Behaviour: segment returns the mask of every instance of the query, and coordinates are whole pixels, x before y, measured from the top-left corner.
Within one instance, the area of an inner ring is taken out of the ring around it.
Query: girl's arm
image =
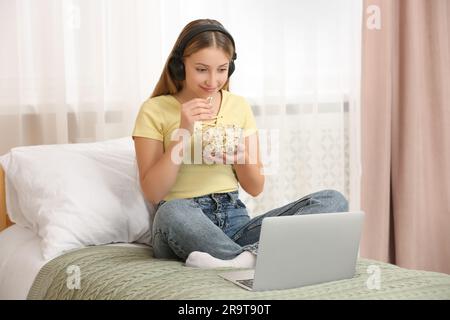
[[[163,153],[163,142],[147,138],[135,137],[136,156],[140,173],[140,182],[142,190],[146,198],[152,203],[156,205],[166,196],[175,183],[180,167],[180,165],[173,162],[171,158],[172,149],[183,142],[176,141],[172,141],[167,150]],[[183,154],[182,148],[179,152],[180,157],[182,158]]]
[[[245,156],[245,164],[233,164],[233,168],[235,169],[238,179],[240,185],[246,192],[254,197],[258,196],[263,190],[264,186],[265,178],[262,172],[262,165],[260,160],[259,149],[259,139],[256,133],[248,137],[245,137],[245,148],[244,152]],[[256,147],[255,152],[256,158],[256,163],[250,163],[250,158],[249,151],[251,150],[250,145],[250,141],[256,141]]]

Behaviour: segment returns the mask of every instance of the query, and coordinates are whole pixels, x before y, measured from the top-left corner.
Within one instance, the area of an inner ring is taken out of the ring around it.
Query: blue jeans
[[[176,199],[158,202],[152,228],[152,243],[154,257],[159,258],[185,260],[190,253],[194,251],[206,252],[214,257],[227,260],[235,257],[246,250],[257,254],[258,243],[260,235],[262,220],[267,217],[336,212],[348,211],[348,202],[342,194],[334,190],[324,190],[306,196],[298,200],[251,219],[248,214],[245,204],[238,198],[238,191],[223,193],[214,193],[198,197],[183,199]]]

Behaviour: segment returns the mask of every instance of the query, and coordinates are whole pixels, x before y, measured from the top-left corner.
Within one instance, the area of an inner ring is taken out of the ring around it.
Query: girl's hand
[[[231,165],[238,164],[245,164],[248,160],[248,153],[243,143],[239,143],[233,152],[227,154],[226,152],[214,152],[214,157],[209,150],[204,150],[203,159],[206,164],[233,164]]]
[[[182,104],[181,106],[180,127],[189,131],[191,135],[193,134],[194,124],[195,121],[201,121],[214,119],[215,117],[212,112],[212,108],[206,99],[196,98]]]

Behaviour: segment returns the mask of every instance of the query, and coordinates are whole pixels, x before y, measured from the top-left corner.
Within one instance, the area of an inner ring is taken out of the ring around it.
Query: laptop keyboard
[[[236,282],[238,282],[250,288],[254,287],[253,286],[253,279],[245,279],[241,280],[236,280]]]

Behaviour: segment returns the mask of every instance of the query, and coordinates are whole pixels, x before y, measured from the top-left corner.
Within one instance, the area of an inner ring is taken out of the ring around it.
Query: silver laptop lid
[[[268,217],[263,220],[258,252],[253,290],[267,290],[292,288],[353,277],[355,269],[364,214],[362,211],[356,212],[312,214],[277,217]]]

